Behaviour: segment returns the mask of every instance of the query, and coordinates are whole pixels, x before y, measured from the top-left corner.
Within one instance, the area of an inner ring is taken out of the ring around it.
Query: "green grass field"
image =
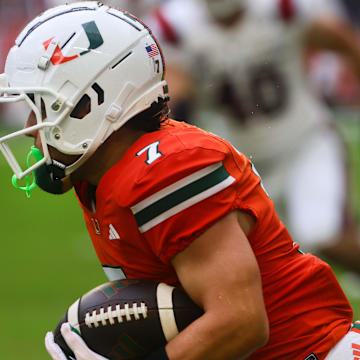
[[[2,360],[44,360],[49,358],[43,345],[43,341],[46,331],[54,328],[68,306],[83,293],[106,280],[98,261],[85,228],[80,209],[72,192],[62,196],[51,196],[36,189],[30,199],[12,187],[10,180],[12,173],[4,159],[0,155],[0,173],[1,215],[0,219],[1,233],[1,308],[2,328],[0,336]],[[346,119],[343,128],[352,151],[352,165],[354,170],[354,206],[360,209],[359,191],[355,191],[360,188],[360,173],[359,152],[360,124]],[[360,285],[343,269],[337,268],[336,272],[343,283],[353,305],[356,316],[360,319]],[[22,142],[14,146],[26,154],[27,145]]]
[[[350,170],[350,182],[351,186],[350,191],[350,199],[353,210],[356,215],[359,231],[360,231],[360,110],[342,109],[337,112],[336,115],[338,121],[337,124],[344,137],[349,153],[349,158],[348,163]],[[360,320],[360,276],[349,272],[342,267],[339,267],[334,264],[331,264],[336,274],[352,304],[354,309],[354,317]]]
[[[0,358],[4,360],[35,360],[50,359],[42,343],[47,330],[53,330],[67,308],[80,295],[106,280],[103,270],[99,264],[87,233],[80,209],[72,192],[63,196],[51,196],[36,189],[30,199],[11,186],[11,170],[1,155],[0,162],[0,175],[1,210],[0,225],[2,229],[0,246],[1,258],[0,266],[1,278],[1,306],[2,328],[0,336],[1,350]],[[24,144],[19,144],[18,148],[24,151]]]

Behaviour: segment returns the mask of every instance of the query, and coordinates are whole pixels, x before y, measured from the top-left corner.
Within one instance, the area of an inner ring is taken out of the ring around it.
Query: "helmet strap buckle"
[[[105,113],[105,118],[109,121],[113,123],[114,123],[119,119],[123,112],[122,107],[114,103],[110,105],[110,107],[106,114]]]
[[[38,64],[38,68],[43,71],[46,71],[48,68],[50,64],[52,58],[55,52],[58,45],[58,42],[53,39],[52,39],[46,49],[45,54],[40,57]]]

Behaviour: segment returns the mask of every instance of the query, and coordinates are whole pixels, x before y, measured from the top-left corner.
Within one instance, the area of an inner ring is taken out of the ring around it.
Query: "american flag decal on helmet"
[[[156,45],[157,44],[152,44],[148,46],[146,46],[146,50],[150,58],[155,57],[153,56],[159,55],[159,51]]]

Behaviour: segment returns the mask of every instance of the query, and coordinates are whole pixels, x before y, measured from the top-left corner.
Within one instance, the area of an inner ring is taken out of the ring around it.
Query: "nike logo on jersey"
[[[113,240],[120,239],[120,237],[116,230],[112,224],[110,224],[109,227],[109,240]]]

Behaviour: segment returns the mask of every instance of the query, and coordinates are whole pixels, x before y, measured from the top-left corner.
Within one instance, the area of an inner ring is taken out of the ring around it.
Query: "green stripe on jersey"
[[[213,195],[227,187],[233,183],[235,179],[229,175],[221,162],[209,166],[188,176],[169,186],[132,207],[132,210],[141,233],[145,232],[163,221],[185,209]]]

